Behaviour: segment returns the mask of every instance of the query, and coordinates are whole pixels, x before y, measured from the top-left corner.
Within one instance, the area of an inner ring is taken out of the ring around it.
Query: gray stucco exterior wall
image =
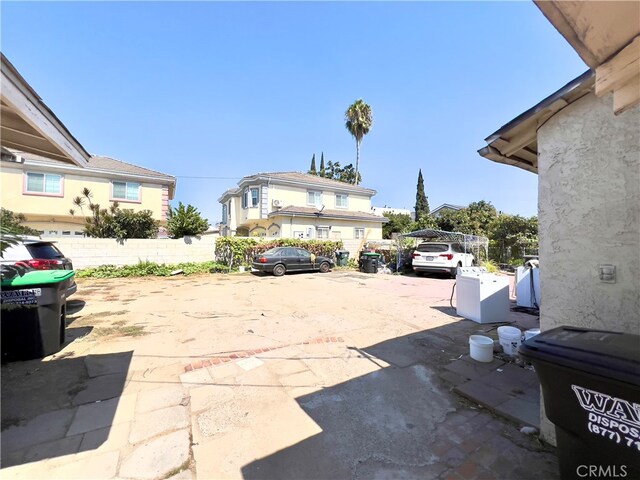
[[[539,218],[541,274],[541,327],[543,331],[562,325],[570,325],[640,334],[640,105],[618,116],[614,116],[611,95],[599,99],[592,93],[564,108],[538,130],[539,194]],[[599,264],[615,265],[617,274],[616,283],[603,283],[599,278]],[[543,437],[554,444],[553,428],[547,420],[543,419]]]

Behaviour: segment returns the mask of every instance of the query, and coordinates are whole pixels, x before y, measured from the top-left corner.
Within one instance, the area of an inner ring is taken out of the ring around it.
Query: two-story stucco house
[[[221,235],[227,235],[315,239],[348,240],[355,239],[377,240],[382,238],[382,225],[387,219],[371,213],[371,198],[376,194],[375,190],[299,172],[279,172],[275,173],[261,173],[242,178],[238,183],[238,187],[226,191],[218,200],[222,205]]]
[[[25,225],[38,230],[45,236],[82,236],[86,216],[73,204],[73,198],[80,196],[85,186],[93,193],[92,201],[107,209],[116,200],[122,208],[136,211],[151,210],[154,218],[162,223],[166,222],[170,199],[174,196],[176,181],[174,177],[107,157],[89,156],[87,166],[79,166],[48,158],[4,148],[2,154],[0,178],[2,208],[26,215]],[[70,209],[75,209],[75,215],[71,215]],[[85,215],[90,214],[86,207]]]
[[[26,216],[25,225],[41,231],[43,235],[64,236],[83,235],[84,217],[78,208],[75,215],[70,215],[70,209],[74,208],[73,199],[79,195],[86,186],[93,194],[92,201],[106,208],[114,201],[119,201],[121,207],[138,211],[147,209],[152,211],[154,218],[162,222],[166,220],[169,200],[173,198],[176,182],[174,177],[110,158],[90,155],[38,95],[2,53],[1,58],[1,106],[0,123],[1,127],[0,146],[2,150],[0,165],[0,203],[3,208]]]

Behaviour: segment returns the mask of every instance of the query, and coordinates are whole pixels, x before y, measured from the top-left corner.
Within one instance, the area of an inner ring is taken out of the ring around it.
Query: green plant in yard
[[[500,270],[499,269],[499,268],[495,261],[491,260],[487,260],[483,262],[482,263],[481,267],[482,266],[486,268],[488,273],[494,273]]]
[[[170,276],[173,271],[182,270],[184,275],[208,273],[228,272],[229,268],[219,263],[212,261],[198,263],[194,262],[171,264],[160,264],[146,261],[133,265],[120,266],[110,265],[106,265],[78,270],[75,275],[80,278],[117,278],[130,277],[153,276]]]
[[[184,203],[180,202],[177,208],[169,208],[167,226],[167,230],[172,238],[180,238],[186,236],[193,236],[200,235],[206,231],[209,227],[209,222],[203,218],[197,208],[189,204],[185,207]]]
[[[85,216],[85,222],[84,233],[90,237],[126,239],[131,238],[156,238],[159,228],[159,222],[153,219],[153,213],[150,209],[136,212],[130,209],[121,209],[117,201],[111,202],[110,208],[103,208],[98,204],[93,202],[93,194],[86,186],[82,191],[80,196],[73,198],[73,204],[85,215],[84,207],[88,207],[89,215]],[[76,213],[75,208],[68,211],[72,216]]]
[[[216,240],[216,250],[215,248],[216,259],[220,262],[231,267],[242,265],[247,266],[251,264],[253,256],[275,247],[296,247],[303,248],[316,255],[333,257],[336,250],[344,248],[342,241],[317,240],[302,240],[298,239],[284,238],[262,241],[253,238],[231,237],[221,237]]]
[[[21,224],[26,220],[23,214],[13,212],[0,207],[0,257],[2,257],[5,250],[10,246],[19,244],[23,235],[34,235],[39,236],[39,232]]]

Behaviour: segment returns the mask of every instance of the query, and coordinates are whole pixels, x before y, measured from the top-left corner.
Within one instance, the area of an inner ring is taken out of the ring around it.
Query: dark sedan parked
[[[290,247],[277,247],[266,251],[261,254],[255,255],[252,264],[252,268],[256,270],[268,273],[273,273],[274,276],[283,276],[285,272],[302,271],[320,271],[322,274],[328,272],[334,265],[334,261],[328,257],[320,256],[315,256],[305,249]]]

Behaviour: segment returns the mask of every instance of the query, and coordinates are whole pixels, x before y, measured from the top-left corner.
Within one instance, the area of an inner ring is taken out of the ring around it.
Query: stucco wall
[[[75,223],[68,211],[73,208],[76,212],[76,216],[82,218],[81,210],[73,205],[73,199],[81,195],[82,189],[86,187],[90,189],[93,195],[92,201],[106,208],[110,205],[111,191],[111,179],[60,173],[40,167],[2,162],[2,170],[0,175],[1,195],[1,202],[3,207],[16,213],[23,213],[30,221],[41,221],[46,217],[48,221],[52,218],[57,221]],[[119,200],[121,208],[137,211],[148,209],[152,211],[154,219],[163,220],[163,186],[157,184],[141,183],[141,202],[127,202]],[[32,194],[25,193],[25,176],[23,172],[55,173],[62,175],[62,193],[57,196]],[[85,214],[90,213],[85,206]]]
[[[120,242],[114,239],[78,238],[54,238],[58,247],[64,254],[72,259],[74,268],[79,269],[103,265],[134,265],[142,261],[147,261],[170,264],[186,262],[201,262],[214,260],[215,254],[215,237],[207,236],[199,237],[189,237],[182,239],[131,239]]]
[[[562,325],[570,325],[640,334],[640,107],[636,107],[618,116],[614,116],[611,96],[600,98],[590,94],[560,111],[538,130],[540,263],[541,267],[541,327],[543,331]],[[614,284],[600,282],[598,267],[602,263],[616,266],[617,280]],[[553,442],[552,426],[546,420],[543,424],[543,437]]]

